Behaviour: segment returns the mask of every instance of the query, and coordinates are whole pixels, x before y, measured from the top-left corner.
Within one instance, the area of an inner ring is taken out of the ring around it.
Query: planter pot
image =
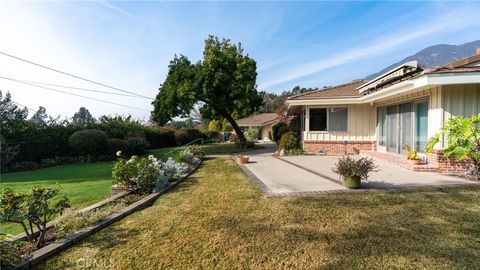
[[[360,176],[342,176],[342,183],[345,187],[352,188],[360,188],[361,184],[361,180]]]
[[[407,160],[407,163],[411,165],[419,165],[421,164],[421,160],[419,159],[415,160]]]
[[[249,162],[249,157],[247,156],[242,156],[240,155],[236,157],[236,160],[238,164],[244,164]]]

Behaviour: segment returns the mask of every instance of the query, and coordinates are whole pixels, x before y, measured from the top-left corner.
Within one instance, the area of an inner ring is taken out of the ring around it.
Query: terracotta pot
[[[240,155],[236,157],[236,160],[238,164],[243,164],[248,163],[249,159],[249,157],[247,156],[242,156]]]
[[[419,159],[415,159],[417,160],[407,160],[407,163],[413,165],[419,165],[421,164],[421,160]]]

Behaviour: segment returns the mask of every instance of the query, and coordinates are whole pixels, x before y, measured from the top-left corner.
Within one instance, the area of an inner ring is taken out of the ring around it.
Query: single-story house
[[[258,131],[258,140],[271,140],[271,134],[273,125],[274,125],[281,121],[281,116],[276,113],[262,113],[260,114],[254,115],[244,118],[236,120],[236,122],[243,131],[250,127],[256,128]]]
[[[287,99],[289,111],[298,113],[301,118],[303,150],[307,152],[320,152],[326,154],[334,154],[357,153],[361,151],[384,153],[379,155],[398,157],[405,154],[404,145],[408,144],[420,153],[425,162],[441,171],[461,170],[461,162],[454,163],[442,157],[441,152],[446,142],[444,137],[436,146],[434,153],[426,155],[424,147],[429,138],[438,132],[444,122],[452,116],[468,117],[480,113],[480,49],[477,49],[477,54],[448,64],[442,67],[424,69],[418,65],[416,61],[407,62],[369,81],[362,80],[292,96]]]

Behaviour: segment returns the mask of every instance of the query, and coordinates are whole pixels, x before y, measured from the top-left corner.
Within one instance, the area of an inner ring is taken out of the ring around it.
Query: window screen
[[[320,109],[310,109],[310,120],[309,118],[310,131],[326,131],[327,129],[327,109],[323,108],[318,108]]]
[[[328,130],[331,131],[347,131],[348,127],[347,123],[347,119],[348,109],[345,107],[340,107],[338,108],[329,108],[328,125]]]

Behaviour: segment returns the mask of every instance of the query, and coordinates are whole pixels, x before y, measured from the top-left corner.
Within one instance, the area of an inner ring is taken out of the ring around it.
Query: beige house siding
[[[272,132],[272,126],[278,122],[273,122],[275,123],[268,124],[264,126],[261,127],[261,139],[264,140],[270,140],[269,132]]]
[[[328,106],[306,106],[305,132],[303,134],[304,141],[371,141],[375,140],[376,111],[376,107],[369,104],[356,104],[354,105],[337,105],[333,107],[347,107],[348,109],[347,122],[348,128],[347,132],[339,132],[317,131],[309,131],[310,108],[328,108]]]
[[[309,108],[327,108],[330,106],[305,106],[305,130],[303,134],[304,141],[375,141],[377,132],[376,116],[378,107],[386,106],[411,101],[425,99],[429,99],[428,132],[428,137],[433,136],[441,127],[444,121],[453,116],[461,116],[468,117],[480,113],[480,84],[467,84],[463,85],[450,85],[438,86],[387,99],[371,104],[339,105],[333,107],[348,107],[348,132],[342,132],[314,131],[309,131]],[[436,148],[439,149],[445,146],[442,141]]]

